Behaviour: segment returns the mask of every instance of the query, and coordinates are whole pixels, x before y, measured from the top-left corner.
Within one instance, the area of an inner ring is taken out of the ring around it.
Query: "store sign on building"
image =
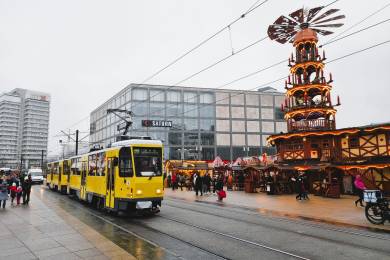
[[[142,126],[145,127],[172,127],[172,121],[158,120],[142,120]]]

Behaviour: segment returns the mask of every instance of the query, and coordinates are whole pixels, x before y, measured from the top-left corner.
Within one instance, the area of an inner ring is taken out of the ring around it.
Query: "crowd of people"
[[[207,173],[202,176],[199,172],[195,172],[191,175],[181,174],[169,174],[167,177],[167,186],[175,190],[180,188],[182,192],[184,187],[188,191],[194,191],[196,196],[203,196],[203,194],[214,194],[214,193],[218,195],[218,199],[221,200],[226,197],[226,193],[223,189],[225,182],[229,188],[229,180],[232,184],[232,178],[231,176],[225,179],[223,175],[217,176],[211,176]]]
[[[31,175],[24,176],[20,176],[14,172],[9,175],[3,174],[0,175],[0,207],[4,209],[6,208],[7,201],[11,198],[11,206],[23,204],[25,205],[29,204],[30,200],[31,187],[32,183]]]

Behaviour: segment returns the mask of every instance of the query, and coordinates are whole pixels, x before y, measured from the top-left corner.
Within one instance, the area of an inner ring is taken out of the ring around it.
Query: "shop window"
[[[231,160],[230,155],[230,147],[224,147],[218,146],[217,149],[217,157],[218,155],[221,159],[226,160]]]
[[[169,145],[181,145],[182,141],[182,133],[180,133],[168,132],[168,141]]]
[[[201,119],[200,122],[200,130],[203,131],[215,131],[215,120],[211,119]]]
[[[199,141],[198,138],[198,133],[184,133],[184,145],[198,145]]]
[[[201,160],[214,160],[215,157],[214,152],[214,148],[203,148],[201,152],[202,156]]]

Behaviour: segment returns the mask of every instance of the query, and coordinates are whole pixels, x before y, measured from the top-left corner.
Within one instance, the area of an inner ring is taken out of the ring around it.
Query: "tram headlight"
[[[142,193],[142,190],[138,189],[140,190],[136,190],[136,194],[139,195],[143,194]]]
[[[161,194],[162,193],[161,189],[156,189],[156,194]]]

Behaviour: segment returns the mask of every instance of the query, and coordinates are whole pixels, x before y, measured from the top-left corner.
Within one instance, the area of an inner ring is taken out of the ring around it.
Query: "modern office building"
[[[18,168],[21,167],[24,169],[32,167],[39,167],[41,164],[42,154],[46,157],[47,150],[48,134],[49,116],[50,98],[50,94],[35,91],[17,88],[7,93],[0,94],[0,167]]]
[[[225,160],[233,160],[238,157],[250,155],[259,155],[265,152],[269,154],[274,152],[273,148],[267,147],[266,139],[269,135],[287,131],[286,123],[283,118],[283,113],[280,107],[285,98],[283,94],[270,87],[262,88],[257,91],[249,91],[221,89],[196,88],[173,86],[150,85],[130,84],[92,112],[90,116],[90,144],[108,147],[119,133],[117,127],[122,120],[112,113],[108,114],[106,109],[119,108],[133,111],[133,124],[129,135],[135,135],[150,136],[155,139],[163,140],[165,147],[164,155],[166,159],[182,159],[213,160],[217,154]]]

